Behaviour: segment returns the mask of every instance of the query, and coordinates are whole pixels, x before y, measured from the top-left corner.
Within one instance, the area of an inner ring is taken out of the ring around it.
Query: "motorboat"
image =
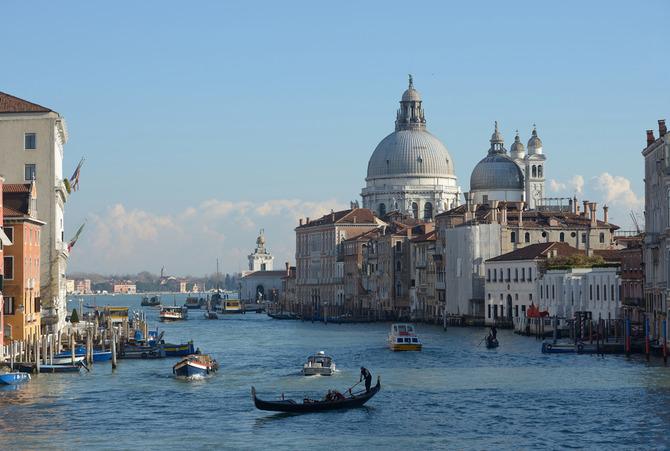
[[[257,398],[255,387],[252,386],[252,397],[256,408],[260,410],[299,413],[304,413],[331,410],[338,410],[359,407],[364,404],[379,392],[380,388],[380,381],[378,376],[377,384],[368,391],[363,390],[360,392],[352,393],[350,388],[343,396],[330,399],[319,400],[310,398],[303,398],[302,402],[297,402],[292,399],[284,399],[283,394],[281,399],[277,401],[267,401]],[[346,396],[348,392],[350,396]]]
[[[161,305],[161,300],[160,296],[157,295],[149,297],[150,296],[143,296],[141,302],[141,306],[155,307]]]
[[[422,348],[422,344],[417,335],[412,324],[406,323],[396,323],[391,325],[391,330],[387,335],[386,339],[387,347],[393,351],[421,351]]]
[[[542,353],[597,353],[597,345],[593,344],[577,342],[578,343],[567,341],[569,342],[550,342],[544,341],[542,344]]]
[[[206,376],[217,371],[218,369],[218,362],[210,357],[209,355],[196,354],[192,354],[187,356],[181,361],[173,366],[173,374],[186,377],[201,376]]]
[[[22,382],[30,380],[31,378],[29,374],[20,372],[11,372],[9,373],[0,373],[0,385],[13,385]]]
[[[202,304],[206,301],[203,301],[205,300],[198,297],[192,297],[190,296],[186,298],[186,300],[184,306],[190,309],[200,309]]]
[[[218,319],[218,317],[217,313],[209,311],[205,313],[204,314],[204,318],[207,319]]]
[[[188,308],[181,306],[163,306],[159,314],[159,320],[164,321],[177,321],[184,320],[188,318]]]
[[[226,299],[221,301],[220,307],[217,309],[217,313],[226,314],[236,314],[245,313],[245,309],[242,306],[240,300]]]
[[[335,365],[331,357],[325,355],[324,351],[318,351],[316,355],[309,356],[307,363],[304,364],[301,370],[305,376],[317,375],[330,376],[335,372]]]

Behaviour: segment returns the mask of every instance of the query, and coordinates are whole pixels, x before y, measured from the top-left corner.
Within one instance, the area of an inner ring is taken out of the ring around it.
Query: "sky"
[[[451,154],[460,188],[468,192],[470,173],[488,151],[496,120],[509,150],[517,131],[524,146],[536,126],[546,159],[546,195],[598,202],[600,220],[603,205],[609,205],[609,221],[628,231],[634,228],[632,216],[644,227],[644,162],[641,152],[646,145],[646,130],[653,129],[658,138],[658,120],[668,118],[667,96],[670,66],[665,50],[667,34],[657,17],[667,10],[665,1],[517,1],[425,2],[373,1],[221,1],[2,2],[3,25],[0,29],[0,91],[57,111],[66,120],[69,138],[64,148],[64,177],[69,177],[83,156],[79,187],[66,202],[65,239],[69,240],[85,220],[87,225],[68,258],[67,273],[92,272],[108,275],[123,275],[146,271],[184,277],[216,273],[233,273],[245,270],[261,228],[278,270],[295,263],[295,229],[300,218],[316,218],[361,199],[369,159],[378,143],[393,130],[397,110],[410,73],[423,102],[428,131],[441,140]]]

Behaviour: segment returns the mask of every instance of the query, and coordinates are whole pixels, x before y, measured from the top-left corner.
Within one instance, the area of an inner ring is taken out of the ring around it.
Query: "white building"
[[[273,266],[274,256],[268,252],[268,251],[265,247],[265,239],[263,236],[263,231],[262,229],[256,242],[257,246],[253,253],[248,256],[249,264],[249,271],[273,271]]]
[[[256,247],[253,253],[248,256],[249,264],[249,270],[242,273],[242,276],[238,283],[239,289],[239,299],[244,301],[248,304],[265,301],[277,301],[282,289],[282,277],[286,277],[286,271],[273,271],[273,266],[274,256],[268,252],[265,246],[265,240],[262,235],[263,229],[261,233],[256,241]]]
[[[395,124],[395,131],[384,138],[375,149],[369,161],[366,180],[366,186],[361,192],[363,207],[375,211],[379,218],[392,211],[399,211],[416,219],[431,221],[435,215],[459,205],[461,190],[457,185],[453,161],[448,151],[441,141],[426,130],[426,121],[420,96],[413,86],[412,78],[410,75],[409,87],[402,96]]]
[[[0,92],[0,158],[2,158],[2,174],[5,178],[6,183],[22,184],[35,179],[38,194],[37,207],[40,217],[46,223],[41,232],[40,279],[41,295],[41,321],[43,333],[57,333],[64,327],[66,312],[66,262],[69,255],[67,244],[64,237],[64,205],[67,201],[68,195],[63,179],[63,148],[68,139],[67,129],[65,119],[56,112],[36,104]]]

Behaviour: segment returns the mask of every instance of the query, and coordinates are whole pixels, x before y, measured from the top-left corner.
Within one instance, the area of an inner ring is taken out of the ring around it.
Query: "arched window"
[[[603,285],[603,300],[606,301],[607,301],[607,294],[606,285]]]
[[[542,165],[539,165],[538,168],[538,177],[543,177],[543,169]]]
[[[605,243],[605,235],[604,233],[600,233],[600,243]]]
[[[386,207],[384,203],[380,203],[378,207],[379,217],[386,215]]]
[[[396,285],[396,296],[402,296],[402,285],[400,281],[398,281]]]
[[[412,215],[414,219],[419,219],[418,212],[418,205],[417,203],[413,203],[412,206]]]
[[[516,234],[515,232],[511,232],[510,235],[510,241],[511,243],[515,243],[516,241]]]
[[[537,168],[534,164],[532,167],[532,177],[537,177]]]
[[[559,240],[560,242],[564,242],[565,241],[565,237],[564,232],[561,232],[559,235]]]
[[[527,243],[531,242],[530,241],[530,233],[528,232],[526,232],[524,237],[524,241]]]
[[[396,266],[396,270],[397,272],[401,272],[402,268],[402,266],[401,261],[397,261]]]
[[[424,221],[428,221],[432,220],[433,210],[432,204],[430,203],[426,203],[424,207]]]

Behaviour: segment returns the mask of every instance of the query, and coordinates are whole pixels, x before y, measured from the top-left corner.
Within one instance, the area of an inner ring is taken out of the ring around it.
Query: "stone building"
[[[239,295],[239,299],[245,302],[246,305],[251,305],[257,303],[262,303],[266,301],[275,302],[279,300],[282,289],[282,278],[286,276],[286,271],[278,270],[273,270],[273,266],[274,256],[269,252],[265,246],[265,240],[262,229],[256,241],[256,247],[253,252],[248,256],[249,264],[249,270],[243,272],[241,277],[238,282]]]
[[[62,167],[64,147],[68,140],[68,134],[65,119],[55,111],[4,93],[0,93],[0,156],[3,162],[3,175],[8,184],[24,184],[34,180],[38,194],[37,205],[40,217],[46,224],[41,231],[40,283],[41,291],[41,323],[43,333],[58,333],[65,325],[65,318],[67,313],[66,296],[66,262],[69,255],[68,244],[64,237],[64,206],[68,198],[68,193],[64,180]]]
[[[650,319],[650,332],[652,337],[659,339],[662,335],[662,319],[666,317],[669,306],[667,302],[670,276],[670,241],[667,237],[670,230],[670,215],[668,211],[670,202],[670,137],[664,120],[659,120],[659,137],[655,139],[653,130],[647,130],[647,145],[642,152],[645,163],[645,234],[644,239],[645,287],[645,309]]]

